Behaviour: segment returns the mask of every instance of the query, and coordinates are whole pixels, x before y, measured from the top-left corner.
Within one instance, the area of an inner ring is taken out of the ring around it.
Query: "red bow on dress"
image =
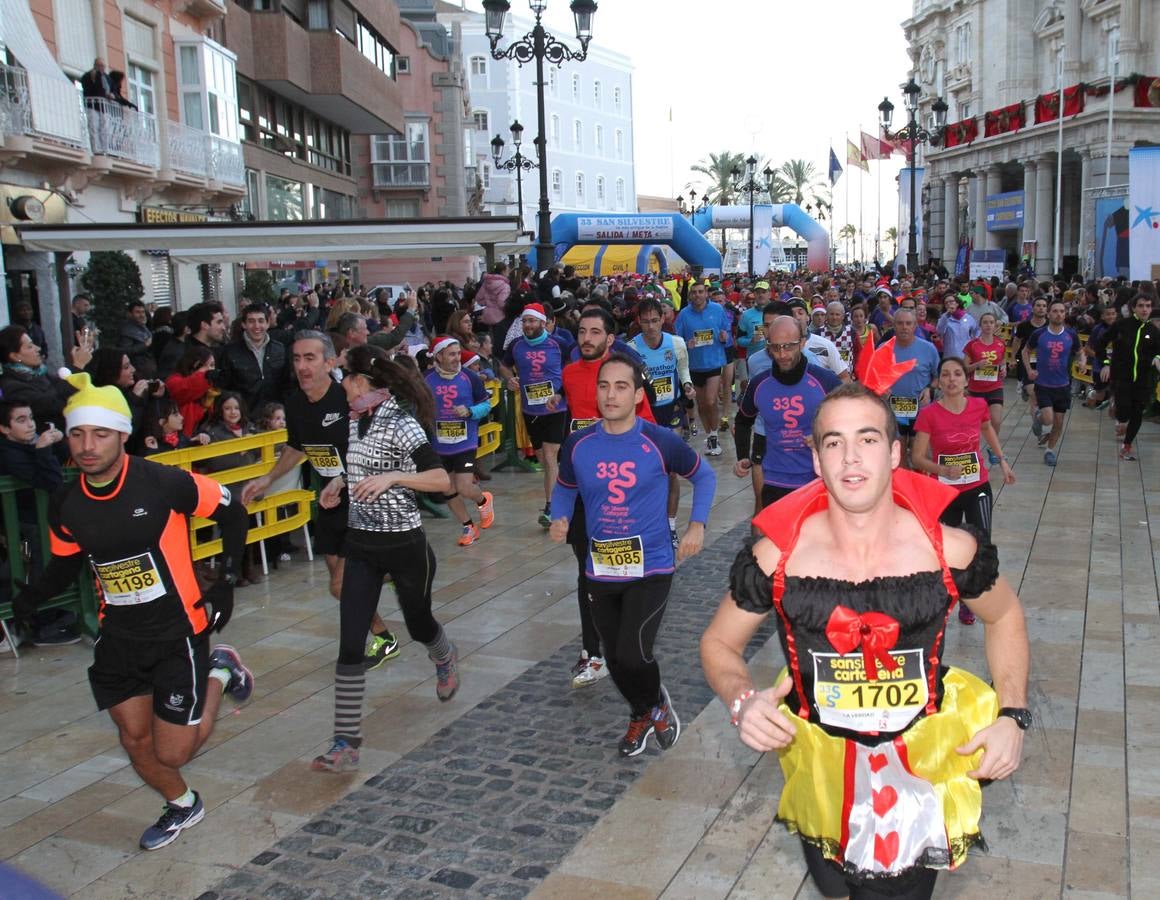
[[[837,605],[827,623],[826,634],[831,644],[842,656],[861,647],[867,681],[876,681],[878,676],[875,661],[880,662],[884,669],[892,671],[901,668],[889,653],[897,641],[900,633],[900,624],[888,615],[876,612],[859,614],[846,607]]]

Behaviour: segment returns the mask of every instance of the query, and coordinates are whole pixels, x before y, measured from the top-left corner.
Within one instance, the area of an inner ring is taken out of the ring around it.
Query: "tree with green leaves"
[[[706,178],[709,182],[703,193],[703,202],[712,205],[728,205],[734,202],[735,192],[733,185],[733,169],[745,170],[745,154],[725,151],[718,154],[712,153],[706,158],[691,167],[691,171]]]
[[[792,190],[792,198],[785,202],[791,202],[800,206],[804,202],[806,195],[814,193],[821,184],[819,174],[813,162],[801,159],[789,159],[778,168],[778,175]]]
[[[891,257],[892,259],[897,257],[898,238],[898,229],[894,225],[885,230],[884,238],[892,244],[892,250]]]
[[[255,269],[247,272],[244,285],[241,292],[243,298],[251,303],[255,302],[273,304],[277,299],[277,291],[273,277],[268,270]]]
[[[107,336],[110,341],[116,342],[121,323],[125,321],[129,303],[143,298],[144,290],[140,271],[134,259],[122,251],[97,251],[91,253],[88,263],[80,279],[81,286],[89,296],[92,306],[90,317],[100,333]]]

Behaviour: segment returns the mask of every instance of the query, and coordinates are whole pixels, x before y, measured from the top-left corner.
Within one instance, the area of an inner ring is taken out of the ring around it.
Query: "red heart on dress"
[[[872,772],[877,773],[887,766],[889,762],[886,754],[882,753],[868,755],[868,761]]]
[[[897,802],[898,796],[894,788],[888,785],[880,791],[876,790],[872,791],[873,808],[876,816],[881,817],[885,815]]]
[[[896,830],[887,834],[885,838],[879,835],[875,835],[875,842],[874,857],[885,869],[889,869],[897,857],[899,846],[899,835]]]

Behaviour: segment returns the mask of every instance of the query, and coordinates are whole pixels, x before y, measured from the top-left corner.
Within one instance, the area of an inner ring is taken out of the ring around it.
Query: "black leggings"
[[[588,597],[588,580],[586,574],[588,547],[584,506],[581,500],[577,498],[567,534],[567,539],[572,548],[577,561],[578,570],[577,579],[577,597],[581,627],[582,649],[588,654],[589,658],[602,656],[600,637],[595,626]]]
[[[937,872],[933,869],[920,869],[902,876],[878,879],[868,884],[854,884],[848,881],[841,867],[836,863],[825,858],[820,849],[812,844],[802,841],[802,847],[809,872],[822,895],[829,898],[848,897],[852,900],[929,900],[933,893]]]
[[[436,559],[421,529],[415,529],[413,537],[385,552],[372,553],[354,546],[348,541],[340,600],[340,644],[338,660],[339,665],[353,665],[363,662],[367,633],[379,601],[384,579],[388,574],[392,578],[409,635],[416,642],[429,644],[438,637],[440,626],[433,616],[431,589],[436,569]]]
[[[672,581],[672,574],[663,574],[627,582],[588,581],[588,590],[594,622],[604,648],[605,659],[614,682],[628,703],[634,717],[643,716],[661,701],[661,681],[659,667],[652,654],[654,642],[661,624]]]
[[[1133,442],[1141,426],[1144,412],[1150,400],[1149,384],[1146,377],[1143,382],[1118,383],[1114,385],[1113,394],[1116,421],[1127,426],[1123,442],[1129,445]]]
[[[944,511],[940,518],[941,523],[957,528],[963,521],[981,530],[988,540],[990,540],[993,498],[989,482],[983,482],[979,485],[961,492]]]

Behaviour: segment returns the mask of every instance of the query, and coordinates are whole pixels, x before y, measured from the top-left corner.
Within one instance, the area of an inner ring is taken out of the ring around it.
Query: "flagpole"
[[[1057,68],[1058,78],[1059,104],[1059,119],[1057,135],[1057,154],[1055,200],[1054,244],[1053,249],[1053,278],[1061,269],[1061,253],[1060,240],[1061,236],[1062,164],[1064,106],[1065,102],[1063,80],[1063,53],[1066,47],[1065,43],[1060,48]]]
[[[863,213],[863,184],[864,180],[860,175],[859,180],[859,235],[858,239],[859,255],[859,262],[864,265],[864,259],[865,255],[864,250]],[[861,139],[862,129],[859,123],[859,151],[860,157],[864,158],[861,148],[862,143]],[[859,169],[864,172],[865,171],[860,164]]]
[[[881,197],[882,183],[881,179],[882,171],[882,164],[883,160],[881,146],[879,145],[877,157],[878,166],[877,169],[877,217],[875,251],[875,260],[876,268],[879,263],[880,246],[882,237],[881,222]]]
[[[850,198],[849,187],[850,189],[849,177],[847,177],[846,191],[846,212],[845,216],[847,225],[850,224],[849,202]],[[847,265],[851,264],[853,251],[852,238],[847,238]],[[849,175],[849,155],[848,151],[849,145],[849,140],[847,134],[847,156],[848,160],[847,167],[847,176]]]
[[[1110,186],[1110,176],[1111,162],[1115,92],[1115,81],[1118,60],[1114,48],[1114,31],[1108,30],[1108,64],[1109,82],[1108,105],[1107,134],[1107,148],[1105,166],[1105,187]]]

